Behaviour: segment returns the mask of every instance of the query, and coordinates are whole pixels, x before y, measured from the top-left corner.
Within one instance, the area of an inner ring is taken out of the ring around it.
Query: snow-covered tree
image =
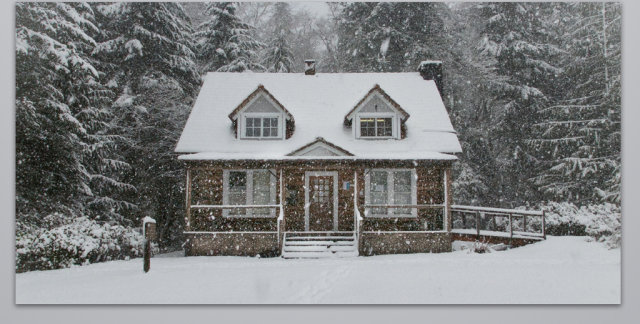
[[[182,217],[176,217],[183,209],[184,198],[181,193],[183,181],[181,165],[172,153],[189,111],[194,96],[200,84],[200,78],[195,61],[192,38],[193,32],[188,18],[179,3],[117,3],[95,5],[103,35],[93,52],[95,58],[99,59],[104,70],[108,71],[109,85],[117,95],[113,103],[114,117],[111,121],[111,133],[120,135],[123,139],[120,148],[121,155],[133,168],[125,175],[128,182],[133,183],[137,190],[134,199],[143,211],[153,216],[158,222],[159,237],[166,243],[170,242],[180,230]],[[130,214],[129,219],[137,223],[140,214]]]
[[[237,4],[229,2],[213,2],[208,4],[205,11],[207,18],[197,29],[195,36],[197,40],[197,52],[204,71],[239,72],[247,70],[265,70],[257,61],[257,51],[265,45],[253,38],[252,31],[253,27],[246,23],[242,22],[236,14]]]
[[[382,72],[405,71],[415,71],[420,61],[441,56],[446,49],[444,24],[442,15],[449,9],[442,3],[408,2],[355,2],[346,4],[338,18],[338,31],[339,37],[338,50],[343,59],[344,69],[348,71],[378,71]]]
[[[565,56],[564,71],[560,79],[560,87],[563,91],[561,99],[543,108],[543,119],[537,124],[538,136],[531,140],[531,145],[537,149],[544,158],[540,173],[536,178],[536,183],[548,197],[567,199],[578,202],[607,200],[620,203],[620,148],[621,44],[620,33],[621,6],[616,3],[575,3],[558,13],[558,18],[568,36],[564,41],[568,55]]]
[[[290,44],[292,36],[292,18],[289,4],[284,2],[279,2],[274,5],[272,15],[269,21],[272,27],[271,36],[264,51],[262,65],[266,68],[267,72],[292,72],[294,63],[294,59]]]
[[[133,189],[119,180],[116,173],[129,165],[117,159],[113,153],[114,139],[104,133],[109,115],[108,103],[113,96],[101,83],[101,75],[92,59],[88,55],[96,43],[93,37],[99,33],[91,7],[83,3],[21,3],[16,5],[16,185],[17,213],[19,218],[57,212],[72,214],[94,211],[93,216],[113,220],[124,209],[133,207],[126,201],[111,197],[114,193]]]

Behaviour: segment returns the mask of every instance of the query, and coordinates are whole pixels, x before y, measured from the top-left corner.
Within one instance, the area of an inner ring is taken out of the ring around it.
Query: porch
[[[371,255],[405,253],[448,252],[454,239],[472,239],[467,227],[471,222],[467,216],[453,225],[452,210],[459,219],[460,207],[451,208],[450,163],[427,161],[311,161],[225,161],[192,164],[187,167],[186,185],[185,250],[187,255],[230,255],[302,257]],[[500,235],[483,231],[483,235],[496,237]],[[495,222],[504,231],[503,222]]]

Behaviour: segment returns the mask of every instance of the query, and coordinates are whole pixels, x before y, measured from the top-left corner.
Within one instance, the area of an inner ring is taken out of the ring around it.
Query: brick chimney
[[[308,59],[304,61],[305,65],[305,75],[315,75],[316,67],[316,61],[312,59]]]
[[[421,62],[418,68],[418,71],[424,80],[434,80],[442,98],[444,98],[443,87],[442,61],[427,60]]]

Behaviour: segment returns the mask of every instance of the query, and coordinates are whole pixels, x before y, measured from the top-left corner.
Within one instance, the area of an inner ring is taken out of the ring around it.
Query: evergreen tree
[[[274,5],[274,11],[271,17],[269,25],[274,26],[263,57],[263,65],[268,72],[292,72],[294,63],[294,57],[290,45],[290,41],[292,37],[292,20],[289,3],[279,2]]]
[[[241,21],[236,14],[237,4],[229,2],[213,2],[207,4],[206,10],[207,20],[199,26],[196,33],[198,57],[205,71],[240,72],[247,70],[265,70],[260,64],[256,63],[258,50],[264,46],[261,42],[255,40],[252,34],[253,27]]]
[[[191,103],[200,83],[200,77],[195,63],[190,22],[179,3],[119,3],[115,4],[97,4],[98,18],[104,34],[93,53],[96,58],[100,59],[105,70],[109,72],[109,85],[119,94],[113,103],[114,115],[111,132],[122,136],[121,155],[133,168],[126,174],[127,180],[135,185],[137,192],[134,198],[142,211],[157,220],[159,238],[164,245],[177,242],[181,227],[184,198],[181,193],[183,189],[182,165],[172,153],[189,112]],[[129,214],[129,219],[137,224],[140,214]]]
[[[446,33],[442,16],[448,9],[443,3],[405,2],[384,2],[374,3],[356,2],[346,4],[338,18],[338,50],[341,56],[344,70],[358,72],[370,72],[375,71],[386,72],[415,71],[420,61],[430,58],[441,58],[447,50]]]
[[[537,125],[537,137],[531,140],[531,145],[537,149],[543,157],[539,174],[536,178],[536,183],[542,192],[552,199],[567,199],[578,202],[590,202],[604,200],[620,203],[620,64],[621,60],[620,17],[620,5],[616,3],[577,3],[566,5],[566,9],[558,12],[558,21],[562,21],[563,31],[570,36],[565,39],[566,49],[569,55],[565,55],[564,70],[558,88],[563,90],[561,99],[548,105],[542,110],[543,118]]]
[[[99,211],[92,216],[113,221],[121,210],[132,207],[130,203],[109,197],[119,190],[131,190],[130,186],[113,176],[114,172],[127,168],[127,164],[114,158],[111,152],[114,139],[104,134],[105,123],[109,115],[106,104],[112,96],[100,82],[100,74],[88,54],[96,43],[93,37],[98,33],[91,7],[82,3],[21,3],[16,5],[16,192],[18,220],[30,214],[36,223],[39,215],[58,211],[73,215],[91,211]]]
[[[562,70],[558,66],[558,59],[562,51],[557,45],[558,41],[549,27],[553,4],[539,3],[481,3],[471,7],[472,14],[484,22],[478,33],[478,51],[495,59],[493,68],[499,78],[497,83],[489,79],[490,92],[485,95],[486,106],[491,112],[493,128],[489,134],[491,145],[487,147],[494,158],[493,171],[487,174],[489,179],[489,186],[495,189],[497,204],[503,205],[502,199],[512,205],[520,205],[526,202],[536,200],[536,192],[530,179],[535,175],[535,167],[538,162],[537,157],[527,144],[534,131],[532,126],[540,119],[539,112],[545,104],[553,100],[553,82]]]

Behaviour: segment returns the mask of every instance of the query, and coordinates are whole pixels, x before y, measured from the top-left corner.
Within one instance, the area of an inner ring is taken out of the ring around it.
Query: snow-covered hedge
[[[620,206],[609,203],[583,206],[579,207],[571,203],[563,202],[564,203],[549,202],[542,206],[546,213],[546,229],[548,234],[553,235],[588,235],[600,242],[606,243],[611,249],[619,246],[621,242],[621,211]]]
[[[61,221],[62,217],[54,217],[60,223],[48,228],[31,228],[18,224],[16,236],[16,271],[21,272],[35,270],[44,270],[64,268],[76,265],[142,256],[144,239],[141,233],[134,229],[118,225],[102,224],[83,216]]]

